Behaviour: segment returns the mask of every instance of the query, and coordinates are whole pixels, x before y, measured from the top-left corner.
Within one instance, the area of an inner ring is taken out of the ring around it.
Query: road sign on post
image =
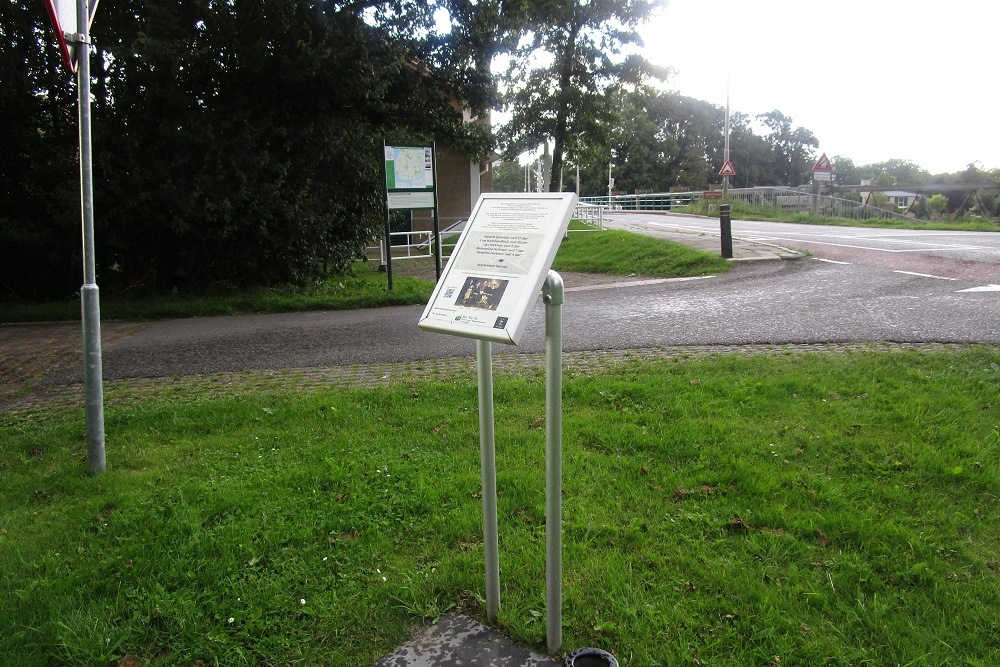
[[[720,169],[719,175],[724,176],[735,176],[736,174],[735,170],[732,164],[729,160],[726,160],[721,170]]]
[[[811,169],[815,172],[833,172],[833,167],[830,161],[825,153],[823,153]]]
[[[82,32],[79,19],[80,14],[77,0],[45,0],[46,8],[56,36],[65,67],[71,74],[75,74],[77,69],[77,44],[81,42],[80,37]],[[99,0],[94,0],[89,9],[89,18],[87,22],[88,33],[94,17]]]
[[[80,288],[84,354],[84,393],[88,474],[104,473],[106,467],[103,401],[103,387],[99,291],[96,281],[91,131],[90,41],[89,30],[99,0],[46,0],[46,6],[55,31],[67,71],[77,74],[82,229],[83,243],[83,284]]]

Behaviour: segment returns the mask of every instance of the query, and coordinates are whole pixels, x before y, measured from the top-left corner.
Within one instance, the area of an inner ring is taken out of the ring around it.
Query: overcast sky
[[[679,73],[663,87],[725,107],[728,69],[730,110],[753,114],[777,109],[818,137],[821,153],[849,157],[858,165],[898,158],[911,160],[933,173],[960,171],[976,160],[986,169],[1000,168],[1000,0],[825,0],[668,0],[667,6],[643,30],[646,58],[659,65],[675,67]]]

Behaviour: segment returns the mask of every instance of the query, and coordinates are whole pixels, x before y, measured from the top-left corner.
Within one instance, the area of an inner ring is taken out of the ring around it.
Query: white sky
[[[1000,168],[1000,0],[824,0],[668,0],[667,6],[642,29],[645,56],[655,64],[674,67],[679,73],[662,87],[725,107],[728,69],[730,110],[754,114],[776,109],[815,134],[827,156],[843,155],[860,165],[896,158],[911,160],[934,174],[959,171],[975,160],[985,169]]]

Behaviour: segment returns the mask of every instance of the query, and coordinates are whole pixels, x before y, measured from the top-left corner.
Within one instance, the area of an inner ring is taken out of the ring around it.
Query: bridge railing
[[[768,207],[784,211],[811,212],[815,210],[816,214],[858,220],[874,218],[879,219],[909,219],[905,215],[860,202],[826,195],[814,195],[807,190],[785,187],[759,187],[755,188],[732,188],[728,190],[729,201],[739,201],[755,206]],[[672,211],[704,199],[704,191],[689,191],[687,192],[657,193],[637,195],[617,195],[580,198],[580,205],[602,206],[609,211]]]

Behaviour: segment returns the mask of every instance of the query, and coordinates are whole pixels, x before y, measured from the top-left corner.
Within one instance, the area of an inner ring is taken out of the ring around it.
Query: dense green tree
[[[627,47],[642,42],[634,29],[660,4],[660,0],[536,0],[527,6],[528,32],[507,76],[508,82],[514,82],[508,90],[506,102],[513,115],[502,134],[508,158],[551,139],[553,143],[553,162],[549,190],[557,190],[565,152],[575,156],[581,149],[581,139],[591,134],[602,121],[607,121],[616,93],[625,85],[639,82],[653,70],[640,56],[625,54]]]
[[[23,3],[16,0],[0,0],[0,80],[5,83],[0,99],[0,242],[0,297],[7,295],[28,299],[55,292],[70,293],[82,283],[78,168],[76,160],[77,135],[75,92],[56,52],[47,42],[54,41],[42,3]]]
[[[495,165],[493,173],[493,192],[525,192],[525,167],[516,161],[504,161]]]
[[[766,113],[757,115],[757,121],[761,123],[767,131],[763,138],[770,144],[772,162],[770,166],[771,176],[776,180],[774,184],[797,186],[811,180],[811,169],[815,161],[815,149],[820,143],[810,131],[801,127],[793,127],[793,120],[778,110],[773,110]]]
[[[123,0],[101,6],[94,25],[93,88],[95,204],[100,282],[104,288],[183,289],[302,281],[349,262],[382,228],[381,141],[439,140],[457,144],[471,155],[482,155],[489,147],[488,129],[464,122],[455,102],[488,99],[488,83],[455,74],[441,58],[440,36],[433,31],[435,3],[411,1],[325,2],[321,0],[261,0],[210,2],[203,0]],[[9,291],[23,297],[71,289],[80,283],[62,275],[41,289],[37,274],[79,265],[79,215],[73,86],[68,76],[58,74],[58,54],[45,35],[47,19],[40,3],[29,11],[18,3],[2,0],[0,77],[14,83],[0,104],[6,151],[0,186],[3,192],[0,277]]]

